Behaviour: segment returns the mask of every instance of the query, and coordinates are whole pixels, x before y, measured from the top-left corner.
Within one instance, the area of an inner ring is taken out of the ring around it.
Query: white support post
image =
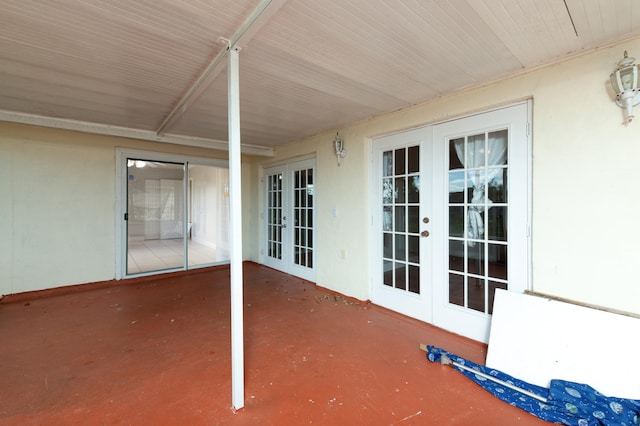
[[[241,202],[241,156],[240,135],[239,70],[238,51],[231,45],[228,54],[228,118],[229,152],[230,194],[231,260],[231,338],[232,360],[232,404],[234,411],[244,408],[244,366],[243,309],[242,221]]]

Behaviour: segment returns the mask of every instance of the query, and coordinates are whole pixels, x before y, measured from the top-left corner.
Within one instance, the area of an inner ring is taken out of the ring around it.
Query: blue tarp
[[[588,385],[562,380],[551,380],[549,389],[519,380],[500,371],[477,364],[439,348],[427,346],[427,358],[433,362],[440,362],[443,356],[463,366],[492,377],[534,394],[547,401],[545,402],[493,381],[473,372],[451,365],[457,370],[503,401],[520,408],[543,420],[557,424],[583,426],[601,425],[614,426],[632,426],[640,424],[640,400],[635,400],[611,397],[603,395]]]

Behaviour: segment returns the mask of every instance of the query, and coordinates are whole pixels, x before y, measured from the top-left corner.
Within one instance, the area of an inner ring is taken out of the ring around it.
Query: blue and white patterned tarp
[[[549,389],[524,382],[497,370],[479,365],[439,348],[428,346],[427,357],[431,362],[440,362],[444,355],[454,362],[537,395],[547,401],[545,402],[512,389],[469,371],[453,365],[451,366],[503,401],[520,408],[548,422],[566,425],[587,426],[598,425],[615,426],[632,426],[640,424],[640,400],[624,399],[604,396],[588,385],[561,380],[551,380]]]

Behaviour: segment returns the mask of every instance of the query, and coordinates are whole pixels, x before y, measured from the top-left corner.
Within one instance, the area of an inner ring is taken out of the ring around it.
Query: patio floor
[[[302,280],[253,263],[245,263],[245,408],[234,413],[231,408],[229,268],[223,267],[70,288],[68,293],[42,292],[4,297],[0,307],[0,424],[17,425],[97,424],[282,425],[543,425],[547,423],[501,401],[449,367],[430,363],[419,349],[419,343],[435,345],[476,362],[484,363],[486,346],[370,304],[348,299]]]

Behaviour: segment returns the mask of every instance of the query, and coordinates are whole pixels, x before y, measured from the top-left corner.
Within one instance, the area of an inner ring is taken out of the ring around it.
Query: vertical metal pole
[[[189,229],[188,229],[190,209],[189,190],[189,164],[186,160],[183,164],[183,234],[183,265],[185,270],[189,269],[189,252],[188,248],[189,242]]]
[[[232,45],[228,53],[228,118],[229,152],[230,194],[231,258],[231,336],[232,358],[232,401],[233,409],[237,410],[244,407],[244,352],[243,329],[243,296],[242,241],[241,190],[241,162],[240,129],[239,78],[239,69],[238,52]]]

